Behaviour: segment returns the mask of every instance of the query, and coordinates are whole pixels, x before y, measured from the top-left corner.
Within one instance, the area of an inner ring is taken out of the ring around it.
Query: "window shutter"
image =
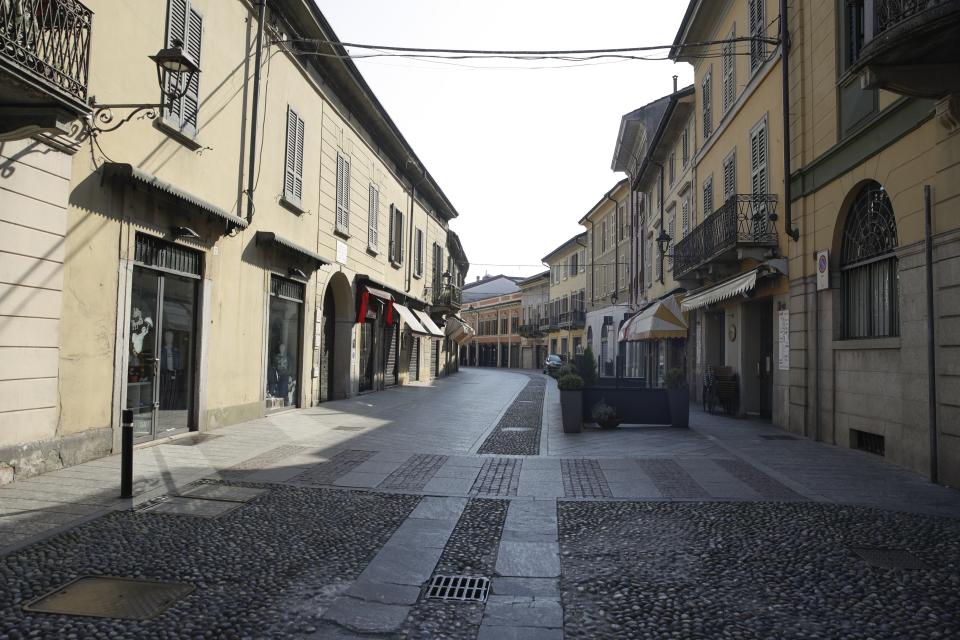
[[[735,73],[734,42],[728,42],[723,45],[722,50],[722,75],[723,109],[725,113],[731,108],[735,99]],[[735,30],[732,30],[728,37],[731,41],[736,37]]]
[[[168,7],[167,40],[167,47],[173,46],[174,40],[180,40],[186,47],[187,35],[187,21],[188,9],[186,0],[170,0]],[[180,129],[182,100],[177,100],[164,109],[164,117],[167,123]],[[165,82],[168,91],[178,91],[175,80],[179,77],[174,74],[169,74]]]
[[[709,74],[704,79],[702,83],[702,107],[703,129],[703,135],[706,140],[712,133],[712,111],[711,107],[712,99],[712,80]]]
[[[397,249],[396,253],[398,262],[402,262],[404,257],[403,234],[403,214],[399,209],[395,209],[397,216],[396,233]]]
[[[580,253],[579,264],[579,272],[583,273],[585,270],[585,249],[581,249],[579,253]]]
[[[290,203],[300,206],[302,199],[303,144],[304,124],[295,111],[288,105],[286,143],[284,187],[284,198]]]
[[[736,160],[735,155],[731,154],[724,163],[724,202],[725,202],[736,193]]]
[[[751,168],[752,192],[755,194],[763,194],[767,192],[766,140],[766,123],[764,123],[754,130],[751,136]]]
[[[369,187],[368,218],[368,247],[374,251],[378,251],[379,241],[378,229],[379,219],[379,192],[376,186],[372,184]]]
[[[350,163],[348,158],[338,152],[337,159],[336,216],[336,229],[344,233],[349,233],[350,180]]]
[[[690,227],[690,214],[689,197],[684,197],[682,204],[682,227],[683,235],[686,236],[689,231]]]
[[[750,43],[750,51],[751,69],[754,70],[759,67],[763,61],[765,53],[764,43],[757,39],[764,37],[765,28],[764,19],[763,0],[748,0],[749,12],[750,34],[754,39]]]
[[[389,221],[388,226],[388,257],[391,262],[396,262],[396,257],[395,253],[396,249],[395,242],[395,209],[394,205],[390,205]]]
[[[181,129],[183,133],[191,137],[195,136],[197,132],[199,101],[199,80],[200,74],[196,73],[190,77],[186,93],[181,99]],[[189,58],[199,66],[201,58],[202,30],[202,16],[191,8],[189,12],[189,19],[186,30],[185,52]]]
[[[703,189],[703,217],[705,218],[714,212],[713,197],[713,185],[712,176],[704,182]]]

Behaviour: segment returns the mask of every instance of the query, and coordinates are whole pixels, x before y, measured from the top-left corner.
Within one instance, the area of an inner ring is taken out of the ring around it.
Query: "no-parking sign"
[[[825,249],[817,252],[816,257],[817,290],[829,289],[829,250]]]

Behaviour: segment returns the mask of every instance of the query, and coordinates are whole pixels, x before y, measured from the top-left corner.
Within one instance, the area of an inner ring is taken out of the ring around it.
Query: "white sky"
[[[450,224],[459,235],[472,266],[467,281],[484,274],[529,275],[543,270],[539,259],[582,229],[577,221],[623,176],[610,170],[621,115],[672,91],[672,75],[678,74],[681,87],[693,82],[692,66],[665,61],[630,61],[560,69],[473,69],[442,62],[376,58],[356,61],[363,75],[461,216]],[[606,48],[671,44],[687,4],[686,0],[595,0],[591,2],[554,0],[315,0],[342,41],[395,46],[528,50]],[[456,65],[501,66],[533,63],[466,60]]]

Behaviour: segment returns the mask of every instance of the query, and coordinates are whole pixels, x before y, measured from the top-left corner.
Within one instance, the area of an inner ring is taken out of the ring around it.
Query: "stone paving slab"
[[[495,576],[491,582],[491,593],[498,595],[554,598],[559,599],[560,595],[559,581],[555,578],[527,578]]]
[[[482,622],[482,626],[549,628],[560,629],[563,625],[563,612],[558,598],[540,598],[524,596],[512,596],[490,595],[487,601]]]
[[[560,576],[559,545],[554,542],[521,542],[503,540],[500,545],[496,568],[497,574],[501,576],[516,577],[544,577],[551,578]]]
[[[400,605],[384,604],[379,602],[348,597],[341,597],[323,614],[324,618],[350,629],[365,633],[388,633],[397,630],[406,618],[409,607]]]
[[[477,640],[563,640],[565,636],[562,629],[548,629],[525,627],[481,626]]]

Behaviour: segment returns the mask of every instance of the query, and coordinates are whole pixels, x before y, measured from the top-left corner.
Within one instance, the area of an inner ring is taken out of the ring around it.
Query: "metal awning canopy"
[[[654,340],[674,338],[686,338],[688,327],[675,294],[657,301],[624,322],[620,329],[619,336],[619,341],[631,341]]]
[[[137,168],[127,163],[112,163],[105,163],[102,167],[104,179],[113,178],[139,183],[150,189],[159,191],[177,200],[187,203],[204,212],[219,218],[228,223],[229,227],[248,228],[248,223],[246,219],[234,215],[188,192],[160,179],[154,175]]]
[[[758,278],[759,268],[751,270],[708,288],[693,292],[681,303],[681,310],[689,311],[704,307],[714,303],[731,298],[737,295],[745,293],[754,289]]]
[[[394,302],[393,308],[400,316],[413,333],[418,334],[429,335],[429,333],[422,325],[411,310],[404,306]]]
[[[275,246],[297,255],[302,258],[306,258],[315,262],[317,267],[326,264],[331,262],[314,252],[298,245],[272,232],[262,231],[258,231],[256,239],[258,245]]]
[[[444,332],[437,326],[426,312],[418,310],[413,310],[419,320],[426,330],[428,334],[434,337],[444,338]]]
[[[364,285],[364,289],[368,292],[375,297],[379,298],[386,301],[394,301],[394,296],[390,292],[377,288],[366,285]]]

